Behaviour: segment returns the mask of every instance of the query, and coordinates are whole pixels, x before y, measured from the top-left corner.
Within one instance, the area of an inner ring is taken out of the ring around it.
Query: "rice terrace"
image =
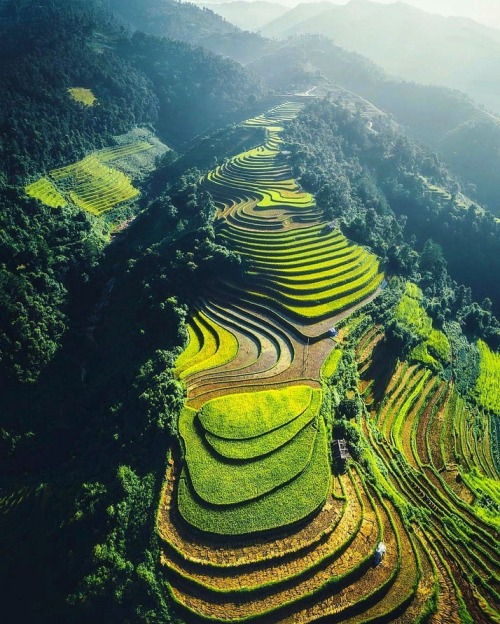
[[[157,516],[165,588],[187,621],[291,623],[320,622],[470,623],[499,622],[500,443],[500,357],[480,341],[480,375],[474,390],[476,405],[465,401],[453,379],[439,374],[454,356],[451,344],[423,309],[419,287],[404,282],[390,312],[419,339],[406,361],[395,358],[386,343],[384,325],[373,321],[373,308],[384,295],[386,281],[377,256],[347,239],[336,221],[326,221],[313,196],[298,186],[280,136],[302,107],[301,98],[293,98],[244,123],[245,128],[265,128],[266,143],[227,160],[201,180],[217,204],[215,230],[219,241],[242,256],[246,269],[244,282],[235,283],[222,277],[206,289],[188,323],[189,342],[176,362],[175,375],[186,387],[187,398],[178,423],[182,449],[172,448]],[[342,392],[344,416],[333,421],[332,407],[338,408]]]
[[[55,208],[64,207],[69,203],[96,216],[100,216],[118,206],[126,204],[139,196],[139,190],[133,186],[131,177],[138,177],[152,168],[155,158],[165,153],[168,149],[148,130],[137,129],[125,135],[114,137],[118,145],[95,151],[79,161],[50,171],[47,175],[26,186],[25,190],[28,195],[41,201],[48,206]]]
[[[1,622],[13,624],[500,624],[500,73],[500,0],[101,0],[0,0],[0,516]]]

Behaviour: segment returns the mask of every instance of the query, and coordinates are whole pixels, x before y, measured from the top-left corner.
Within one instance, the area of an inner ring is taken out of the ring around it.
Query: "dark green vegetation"
[[[256,280],[247,257],[238,257],[238,237],[215,237],[215,200],[198,181],[228,158],[263,144],[265,133],[259,125],[212,130],[263,112],[277,101],[260,103],[261,84],[240,66],[187,44],[124,31],[86,1],[0,1],[2,43],[0,125],[0,342],[2,419],[0,426],[0,555],[2,559],[2,618],[9,622],[117,622],[180,623],[184,619],[165,589],[163,553],[156,529],[167,453],[182,457],[178,420],[186,391],[174,374],[175,362],[187,340],[188,312],[198,309],[200,292],[217,292],[221,277],[241,287]],[[495,411],[498,361],[498,225],[482,207],[464,208],[465,185],[372,106],[340,89],[341,98],[312,102],[286,130],[283,163],[302,183],[307,219],[335,219],[344,237],[370,248],[362,254],[377,254],[389,281],[383,295],[341,328],[341,346],[324,366],[323,375],[331,378],[313,447],[316,458],[296,479],[259,499],[258,514],[225,515],[227,533],[245,521],[296,521],[325,502],[323,489],[312,502],[308,492],[335,473],[331,506],[304,526],[297,542],[282,536],[275,547],[268,544],[262,568],[259,551],[217,548],[211,578],[196,566],[200,552],[170,553],[170,566],[195,596],[201,585],[227,620],[223,602],[248,591],[259,594],[253,613],[279,608],[284,616],[307,611],[307,599],[292,597],[293,583],[300,583],[305,597],[316,582],[316,619],[339,603],[326,602],[328,592],[356,586],[351,601],[342,601],[352,622],[365,615],[379,622],[411,602],[408,622],[428,621],[435,605],[444,603],[456,621],[491,622],[497,605],[497,560],[491,528],[498,516],[499,424]],[[171,148],[153,177],[139,176],[140,199],[97,218],[72,207],[50,208],[24,196],[23,187],[53,168],[77,161],[96,149],[115,146],[114,137],[138,126],[149,126]],[[260,344],[273,349],[302,376],[308,360],[295,346],[305,336],[276,335],[277,320],[256,322],[234,307],[212,306],[210,310],[247,336],[259,332]],[[205,438],[222,457],[248,460],[277,451],[314,423],[300,416],[251,446],[216,436]],[[261,39],[229,29],[225,36],[213,35],[211,43],[251,57]],[[218,33],[210,13],[183,7],[186,37]],[[313,86],[314,71],[284,53],[274,61],[302,90]],[[395,311],[407,289],[402,277],[419,286],[419,327]],[[345,437],[354,462],[344,475],[326,450],[331,437]],[[195,526],[202,512],[219,527],[220,517],[181,480]],[[389,565],[371,570],[373,547],[383,535],[390,547]],[[91,89],[98,101],[90,108],[67,94],[74,87]],[[247,569],[244,578],[218,568],[226,555],[237,558],[236,565]],[[255,216],[233,210],[234,219],[246,228]],[[267,601],[267,584],[285,590]],[[453,356],[448,359],[444,341],[431,332],[445,333]],[[421,363],[429,355],[439,363],[430,370]],[[294,564],[276,565],[278,558],[290,556]],[[368,572],[376,584],[357,584]],[[262,185],[254,179],[243,195]],[[271,211],[279,195],[268,195]],[[439,557],[431,542],[443,544]],[[360,58],[339,52],[340,60]],[[291,285],[280,278],[278,290]],[[245,618],[245,607],[233,613]]]
[[[500,300],[496,286],[499,256],[499,224],[491,214],[473,206],[466,210],[454,199],[432,191],[421,177],[427,177],[443,187],[447,187],[451,177],[442,163],[409,140],[385,115],[373,113],[369,107],[354,115],[349,102],[340,105],[332,98],[314,102],[305,113],[290,125],[286,136],[292,145],[292,161],[304,187],[315,193],[318,204],[334,218],[340,218],[345,224],[348,235],[357,242],[369,245],[388,263],[391,270],[410,277],[419,274],[432,302],[432,315],[441,323],[457,316],[474,335],[485,332],[498,348],[499,324],[491,314],[491,305],[498,315]],[[470,299],[471,289],[476,300],[485,301],[482,308]],[[466,284],[459,287],[456,282]]]
[[[3,164],[0,179],[1,264],[3,268],[0,290],[2,315],[0,353],[2,376],[23,381],[35,379],[54,353],[68,324],[67,315],[72,292],[81,288],[96,265],[114,223],[120,223],[137,211],[137,204],[126,210],[116,210],[107,215],[106,223],[71,209],[55,210],[43,208],[36,202],[23,197],[20,187],[52,169],[78,160],[91,150],[114,145],[113,137],[139,125],[154,124],[160,138],[175,149],[209,127],[226,121],[226,116],[260,94],[259,85],[235,64],[179,42],[161,40],[139,34],[129,35],[117,29],[90,4],[53,2],[44,7],[31,7],[31,3],[5,3],[0,6],[3,63],[0,72],[0,83],[3,95],[0,105],[0,156]],[[86,107],[70,98],[67,90],[76,84],[92,88],[99,102],[94,107]],[[18,38],[20,23],[25,37]],[[19,292],[18,302],[12,295]]]
[[[0,3],[2,44],[0,125],[2,164],[0,201],[0,347],[2,406],[1,439],[2,479],[2,570],[9,570],[9,579],[1,577],[6,621],[121,621],[146,617],[153,599],[149,573],[157,564],[157,556],[148,555],[152,532],[143,530],[148,517],[152,520],[170,429],[175,430],[174,410],[182,394],[170,372],[174,357],[167,350],[183,340],[179,326],[186,312],[180,301],[190,301],[210,276],[238,265],[230,253],[214,244],[213,232],[202,227],[211,222],[214,207],[209,197],[196,188],[197,172],[184,176],[192,161],[178,167],[175,178],[165,173],[160,194],[149,195],[143,179],[140,203],[124,209],[119,207],[102,220],[72,208],[52,209],[25,196],[22,188],[49,169],[77,160],[96,148],[114,146],[113,136],[148,123],[171,147],[178,148],[197,134],[227,121],[225,116],[260,94],[259,84],[236,65],[185,44],[116,30],[89,2]],[[76,85],[91,88],[99,101],[91,108],[72,100],[67,89]],[[125,246],[122,233],[111,239],[110,232],[146,207],[130,228]],[[211,162],[214,156],[208,144],[196,156]],[[157,55],[155,68],[145,64],[144,50]],[[163,622],[169,620],[166,606],[154,606]],[[22,596],[25,582],[33,587],[29,601]],[[223,153],[234,148],[230,132]],[[39,538],[33,541],[33,527],[38,526]],[[152,377],[158,385],[151,391]]]

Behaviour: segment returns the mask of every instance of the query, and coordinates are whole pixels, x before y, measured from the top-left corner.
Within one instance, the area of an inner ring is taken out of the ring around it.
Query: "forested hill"
[[[130,216],[130,211],[111,211],[101,218],[75,208],[72,202],[57,212],[26,196],[24,187],[54,169],[77,162],[94,151],[116,145],[116,138],[137,127],[147,127],[172,149],[178,149],[204,130],[223,125],[234,111],[242,111],[264,92],[259,81],[234,62],[183,42],[157,38],[137,32],[130,34],[91,2],[53,0],[43,6],[33,0],[20,3],[4,2],[0,5],[0,24],[2,44],[0,64],[0,86],[3,95],[0,104],[0,156],[2,163],[0,178],[1,267],[0,298],[1,304],[0,357],[3,379],[34,380],[56,351],[67,325],[67,308],[73,291],[79,288],[97,262],[113,224]],[[120,178],[127,197],[137,193],[124,179]],[[62,203],[51,190],[52,203]]]
[[[370,117],[368,111],[354,112],[349,103],[343,104],[327,98],[312,103],[297,120],[291,123],[286,135],[294,155],[295,170],[305,188],[314,193],[320,205],[330,213],[331,217],[342,221],[353,239],[374,249],[384,258],[391,270],[420,282],[432,303],[431,312],[440,323],[459,317],[472,337],[484,337],[497,348],[500,344],[500,326],[491,311],[493,306],[496,316],[500,311],[500,299],[496,284],[499,271],[500,225],[492,216],[472,204],[467,207],[462,203],[458,189],[452,196],[443,189],[457,183],[436,156],[420,148],[384,115],[377,114]],[[475,302],[484,300],[483,309]],[[401,237],[404,230],[405,244]]]
[[[468,192],[473,199],[486,206],[496,214],[500,214],[500,195],[496,179],[500,161],[500,118],[484,110],[464,93],[443,87],[418,84],[414,82],[397,80],[387,75],[380,67],[361,55],[344,50],[324,36],[308,35],[257,47],[247,36],[238,49],[238,54],[246,54],[247,66],[269,84],[285,90],[304,91],[316,85],[320,92],[334,91],[336,84],[365,98],[386,113],[392,114],[410,136],[440,154],[447,164],[464,182],[469,184]]]
[[[160,36],[195,43],[202,43],[206,37],[218,36],[239,31],[236,27],[208,9],[201,9],[197,6],[188,2],[180,2],[173,0],[105,0],[103,4],[107,7],[123,22],[134,28]]]
[[[174,372],[176,359],[185,340],[188,309],[195,310],[200,294],[228,280],[243,289],[251,278],[247,263],[226,247],[224,228],[212,226],[216,206],[195,170],[149,197],[148,207],[124,233],[121,245],[112,245],[101,263],[102,274],[89,276],[95,287],[85,291],[96,312],[92,326],[66,340],[38,381],[10,394],[1,447],[5,477],[0,479],[9,511],[3,532],[8,573],[4,611],[22,621],[55,622],[180,622],[166,588],[160,538],[156,524],[168,450],[179,446],[178,417],[186,392]],[[488,216],[463,209],[435,186],[432,193],[421,176],[443,183],[447,172],[435,157],[416,147],[384,116],[369,120],[361,112],[327,99],[310,102],[282,134],[287,145],[273,149],[290,153],[286,174],[299,178],[298,201],[313,203],[307,189],[315,194],[314,206],[293,206],[301,218],[320,217],[327,226],[334,221],[350,240],[363,244],[364,249],[346,241],[347,249],[382,269],[387,277],[385,292],[369,309],[386,332],[381,360],[393,364],[400,356],[416,366],[425,366],[446,383],[453,383],[472,403],[481,362],[479,350],[499,349],[500,331],[488,300],[479,305],[460,275],[455,282],[446,269],[458,261],[452,243],[473,272],[483,273],[477,246],[483,236],[485,257],[499,240],[487,232]],[[343,363],[335,382],[335,414],[355,454],[360,439],[348,421],[361,407],[359,395],[353,395],[354,369],[347,373]],[[238,178],[238,164],[250,160],[243,153],[211,171],[237,171],[222,189],[243,183],[254,193],[255,179]],[[246,213],[246,196],[241,209],[231,200],[227,213],[247,226],[267,212]],[[403,280],[414,282],[407,292],[419,293],[399,319],[393,313],[395,304],[402,299]],[[323,247],[324,225],[312,225],[314,244],[326,253],[345,253],[344,243]],[[263,139],[259,125],[244,129],[243,142],[247,149]],[[219,361],[216,340],[209,343],[207,361]],[[432,327],[438,342],[425,346]],[[30,601],[21,601],[26,585],[30,585]],[[221,180],[212,175],[212,188],[217,192]],[[268,263],[274,262],[266,247],[261,254]],[[236,151],[231,143],[220,158]],[[264,229],[264,233],[281,236],[283,232]],[[255,232],[249,233],[249,245],[254,245]],[[247,150],[261,158],[262,149]],[[290,195],[288,179],[281,188]],[[265,326],[276,330],[274,319]]]

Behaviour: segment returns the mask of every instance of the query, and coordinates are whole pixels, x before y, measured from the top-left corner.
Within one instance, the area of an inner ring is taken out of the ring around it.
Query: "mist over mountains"
[[[480,103],[496,112],[500,111],[500,31],[488,27],[466,18],[449,17],[428,13],[401,2],[384,4],[363,0],[353,0],[347,4],[339,5],[326,2],[300,4],[273,19],[269,5],[263,3],[260,18],[266,13],[270,19],[267,24],[262,24],[263,18],[256,22],[250,11],[253,3],[231,3],[212,7],[241,28],[260,31],[262,35],[273,38],[281,38],[306,34],[320,34],[328,37],[339,46],[360,53],[374,61],[392,75],[424,84],[437,84],[464,91]]]
[[[500,28],[500,6],[496,0],[405,0],[404,3],[427,12],[447,16],[467,17],[490,27]],[[225,16],[225,11],[228,11],[228,15],[235,13],[234,9],[222,5],[239,4],[229,0],[214,0],[210,1],[196,0],[195,4],[203,6],[210,4],[214,6],[219,5],[219,9],[215,12]],[[302,2],[298,0],[279,0],[274,4],[278,7],[293,8],[300,4],[314,4],[317,0],[306,0]],[[329,4],[342,5],[348,4],[351,0],[329,0]],[[395,0],[376,0],[381,4],[395,4]],[[240,0],[246,3],[254,3],[260,0]],[[272,4],[267,2],[261,3],[262,9],[265,10],[262,4]]]

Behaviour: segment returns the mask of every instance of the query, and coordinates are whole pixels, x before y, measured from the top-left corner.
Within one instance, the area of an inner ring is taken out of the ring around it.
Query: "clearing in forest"
[[[87,106],[93,107],[97,100],[97,99],[91,89],[78,87],[68,88],[69,95],[76,101]]]

